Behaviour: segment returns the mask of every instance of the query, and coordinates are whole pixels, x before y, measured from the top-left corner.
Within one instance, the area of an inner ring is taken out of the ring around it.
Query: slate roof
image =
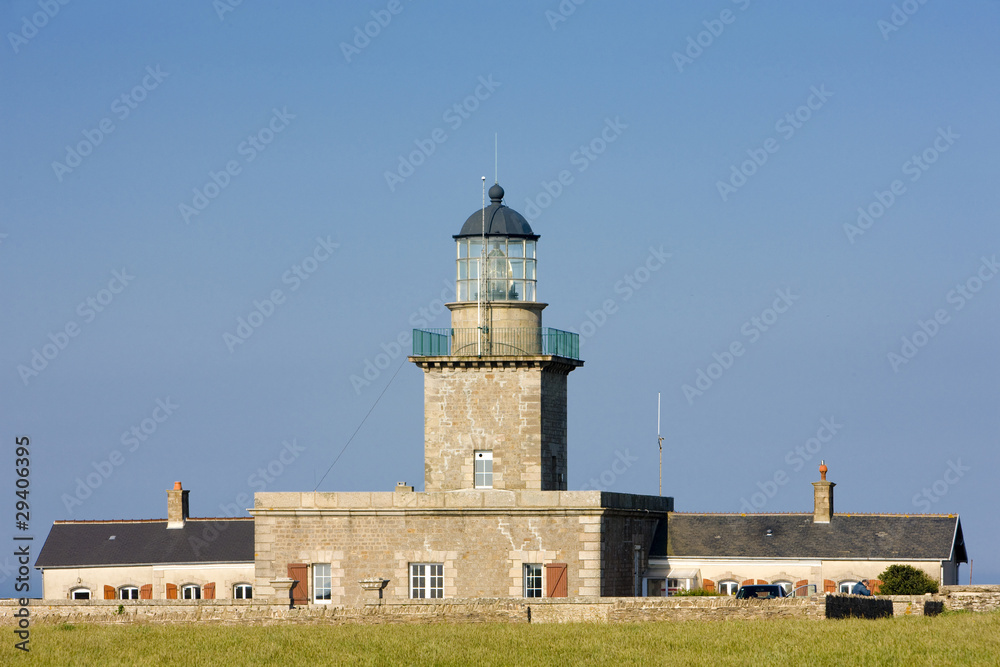
[[[661,522],[654,537],[650,557],[733,558],[775,558],[889,560],[950,560],[953,553],[958,562],[968,562],[959,516],[955,515],[897,515],[835,514],[829,524],[813,523],[813,513],[791,514],[717,514],[671,513],[665,525]]]
[[[252,518],[214,519],[188,519],[183,528],[167,530],[167,520],[129,521],[57,521],[52,527],[35,564],[37,568],[158,564],[254,562],[254,524]]]

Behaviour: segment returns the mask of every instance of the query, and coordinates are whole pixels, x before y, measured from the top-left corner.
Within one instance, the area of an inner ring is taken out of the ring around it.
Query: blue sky
[[[493,182],[495,132],[506,203],[528,216],[539,239],[538,290],[547,326],[580,332],[586,366],[569,376],[569,487],[656,494],[656,403],[661,392],[665,491],[683,511],[808,511],[820,458],[829,466],[839,512],[961,513],[976,583],[1000,583],[998,499],[997,335],[1000,328],[996,178],[1000,4],[995,2],[683,3],[536,2],[196,3],[42,3],[17,0],[3,5],[0,237],[0,424],[7,484],[14,489],[14,439],[31,437],[31,530],[39,547],[53,519],[163,518],[166,489],[179,479],[191,490],[192,515],[220,515],[260,490],[312,490],[371,409],[371,414],[320,486],[321,490],[390,490],[400,479],[422,487],[422,376],[398,346],[414,326],[447,326],[441,305],[454,281],[454,234],[481,203],[481,175]],[[12,592],[9,558],[0,560],[0,596]],[[10,504],[0,540],[17,533]]]

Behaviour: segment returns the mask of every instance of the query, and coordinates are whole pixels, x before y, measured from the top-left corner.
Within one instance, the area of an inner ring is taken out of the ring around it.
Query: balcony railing
[[[413,356],[500,356],[549,355],[579,360],[579,334],[548,328],[472,328],[413,329]]]

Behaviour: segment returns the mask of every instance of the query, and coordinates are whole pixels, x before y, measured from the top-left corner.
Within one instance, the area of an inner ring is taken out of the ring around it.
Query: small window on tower
[[[476,450],[474,453],[474,480],[475,488],[493,488],[493,456],[491,450]]]

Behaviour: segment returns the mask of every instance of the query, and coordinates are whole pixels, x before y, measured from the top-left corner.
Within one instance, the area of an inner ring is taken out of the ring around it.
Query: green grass
[[[30,655],[10,656],[16,652],[8,635],[8,646],[0,647],[0,664],[90,665],[95,664],[185,665],[203,664],[226,665],[274,664],[279,665],[353,664],[393,665],[422,664],[469,665],[619,665],[628,664],[741,665],[911,665],[996,664],[1000,656],[1000,612],[878,620],[812,621],[793,619],[754,621],[670,622],[610,625],[586,624],[545,625],[507,624],[291,625],[261,627],[205,625],[57,625],[32,627]]]

